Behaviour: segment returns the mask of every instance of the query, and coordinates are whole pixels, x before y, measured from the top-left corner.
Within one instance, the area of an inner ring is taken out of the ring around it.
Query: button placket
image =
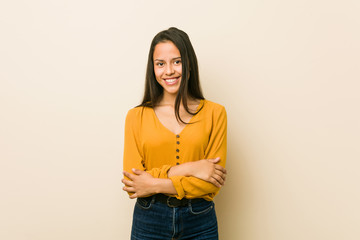
[[[179,142],[180,135],[178,135],[180,134],[176,135],[176,145],[177,143],[176,152],[176,159],[179,160],[180,158],[179,153],[180,151],[179,146],[180,148],[179,144],[180,146],[180,140]],[[179,162],[177,162],[176,165],[179,165]]]

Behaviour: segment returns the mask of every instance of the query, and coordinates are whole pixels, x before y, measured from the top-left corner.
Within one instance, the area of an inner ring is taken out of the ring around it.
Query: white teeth
[[[166,79],[165,81],[169,83],[175,82],[177,79],[176,78],[174,79]]]

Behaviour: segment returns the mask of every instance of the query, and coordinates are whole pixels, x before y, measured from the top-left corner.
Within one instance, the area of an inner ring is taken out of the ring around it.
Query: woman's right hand
[[[219,156],[218,158],[212,159],[207,159],[199,160],[194,162],[190,162],[191,176],[198,178],[211,183],[220,188],[220,187],[224,185],[226,178],[226,173],[227,173],[226,169],[221,166],[217,164],[220,160]]]

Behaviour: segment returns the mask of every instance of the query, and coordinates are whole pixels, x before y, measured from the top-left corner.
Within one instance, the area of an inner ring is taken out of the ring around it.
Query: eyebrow
[[[176,57],[172,59],[171,60],[181,59],[181,57]],[[160,59],[156,59],[153,61],[165,61],[161,59]]]

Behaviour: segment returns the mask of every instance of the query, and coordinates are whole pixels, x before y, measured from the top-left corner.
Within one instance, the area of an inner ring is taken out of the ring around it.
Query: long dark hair
[[[154,63],[153,56],[155,47],[158,43],[170,41],[178,48],[181,56],[182,66],[182,76],[180,86],[175,101],[175,115],[177,120],[185,124],[186,124],[180,117],[179,111],[181,101],[184,108],[189,114],[194,115],[201,109],[194,113],[189,110],[187,103],[188,98],[190,97],[194,99],[204,99],[200,85],[197,58],[195,52],[188,36],[185,32],[174,27],[169,28],[169,29],[159,32],[152,40],[149,53],[146,73],[145,88],[144,94],[142,102],[139,106],[150,107],[154,107],[159,102],[163,92],[163,88],[156,80],[154,72]]]

